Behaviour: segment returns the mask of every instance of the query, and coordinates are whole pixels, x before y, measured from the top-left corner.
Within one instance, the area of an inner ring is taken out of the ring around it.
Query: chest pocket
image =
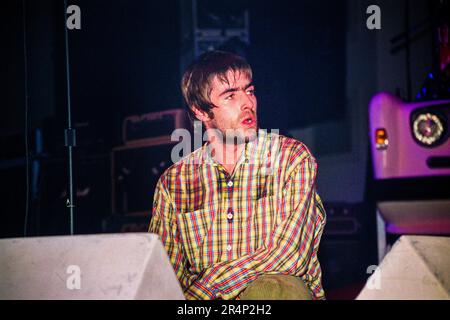
[[[268,238],[274,228],[276,223],[277,205],[277,197],[273,195],[270,196],[267,196],[257,200],[254,205],[252,214],[253,216],[251,220],[255,231],[255,237],[253,237],[253,251],[268,243]]]
[[[203,254],[202,249],[209,229],[214,217],[214,211],[201,209],[191,212],[182,213],[177,215],[177,219],[178,229],[180,233],[184,250],[187,257],[191,265],[196,269],[201,269],[201,255]]]

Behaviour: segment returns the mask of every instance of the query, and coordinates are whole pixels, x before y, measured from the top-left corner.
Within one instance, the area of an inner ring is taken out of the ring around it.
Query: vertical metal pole
[[[69,209],[70,221],[69,219],[70,229],[70,234],[73,235],[74,233],[73,227],[74,217],[74,211],[73,184],[73,152],[72,148],[75,147],[75,133],[72,128],[71,109],[70,75],[69,54],[68,37],[68,33],[66,24],[67,20],[67,0],[64,0],[64,26],[65,44],[66,66],[67,99],[68,126],[65,132],[65,141],[68,148],[69,174],[69,197],[66,201],[66,205]]]

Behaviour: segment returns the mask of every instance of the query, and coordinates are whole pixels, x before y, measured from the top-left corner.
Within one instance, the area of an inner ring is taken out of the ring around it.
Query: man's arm
[[[176,275],[182,287],[184,292],[198,276],[190,273],[188,270],[189,265],[183,251],[179,235],[177,231],[176,217],[172,202],[163,184],[161,178],[157,184],[155,191],[152,213],[152,217],[150,221],[149,232],[154,233],[159,235],[167,253]]]
[[[209,272],[199,276],[191,285],[187,292],[194,291],[196,295],[203,299],[218,298],[230,299],[235,297],[237,292],[243,291],[250,281],[255,279],[262,274],[285,274],[302,276],[313,293],[315,298],[323,298],[324,293],[321,284],[321,272],[317,256],[317,252],[325,221],[324,211],[320,210],[321,203],[315,191],[315,181],[317,166],[314,158],[308,155],[297,164],[292,171],[281,196],[278,200],[277,215],[281,220],[271,233],[267,243],[252,254],[246,255],[237,259],[220,263],[213,267]]]

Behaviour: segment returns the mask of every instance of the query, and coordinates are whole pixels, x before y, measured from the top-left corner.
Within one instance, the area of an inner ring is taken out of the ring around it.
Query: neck
[[[223,165],[228,172],[232,173],[236,164],[244,149],[245,145],[244,143],[240,144],[226,143],[221,139],[210,137],[208,140],[210,144],[210,147],[212,151],[211,155],[216,161]]]

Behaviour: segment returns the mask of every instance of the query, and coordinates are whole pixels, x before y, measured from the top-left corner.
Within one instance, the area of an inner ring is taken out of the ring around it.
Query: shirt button
[[[233,219],[233,213],[229,213],[228,212],[227,217],[229,220]]]
[[[226,247],[227,251],[231,251],[232,250],[232,246],[231,245],[227,245],[227,249]]]
[[[231,181],[229,181],[227,185],[229,186],[227,187],[232,187],[233,186],[233,182]]]

